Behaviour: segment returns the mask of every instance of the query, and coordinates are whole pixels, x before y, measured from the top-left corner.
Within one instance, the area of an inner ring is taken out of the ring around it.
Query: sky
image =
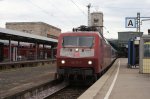
[[[0,27],[6,28],[5,27],[5,23],[8,22],[44,22],[57,27],[61,29],[63,33],[64,32],[72,31],[72,28],[77,27],[81,25],[87,25],[88,21],[87,7],[86,6],[90,3],[91,3],[91,7],[90,11],[93,12],[99,11],[104,13],[104,24],[105,28],[104,29],[104,33],[103,33],[106,38],[118,38],[118,32],[127,31],[136,31],[136,28],[125,28],[125,17],[135,17],[137,16],[137,12],[140,12],[141,17],[150,17],[150,0],[0,0]],[[141,30],[144,34],[148,34],[147,31],[150,27],[150,21],[142,21]]]

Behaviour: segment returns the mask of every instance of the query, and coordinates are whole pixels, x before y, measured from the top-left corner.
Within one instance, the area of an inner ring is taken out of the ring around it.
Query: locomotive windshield
[[[66,47],[92,47],[93,45],[94,37],[92,36],[65,36],[63,39],[63,46]]]

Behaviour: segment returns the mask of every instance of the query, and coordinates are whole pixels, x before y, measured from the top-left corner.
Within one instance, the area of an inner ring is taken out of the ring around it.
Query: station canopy
[[[3,40],[11,40],[25,42],[32,43],[36,43],[49,45],[53,45],[57,44],[58,40],[51,38],[49,38],[37,35],[26,33],[18,31],[8,29],[2,28],[0,28],[0,39]]]

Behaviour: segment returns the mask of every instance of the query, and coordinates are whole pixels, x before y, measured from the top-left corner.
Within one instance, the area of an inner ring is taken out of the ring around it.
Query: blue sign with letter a
[[[125,27],[128,28],[136,28],[136,17],[126,17],[125,20]]]

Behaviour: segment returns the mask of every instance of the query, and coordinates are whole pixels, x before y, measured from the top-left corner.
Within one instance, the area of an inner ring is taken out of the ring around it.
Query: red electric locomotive
[[[96,80],[102,73],[111,63],[115,57],[115,53],[112,47],[111,46],[103,36],[98,33],[100,32],[83,31],[79,31],[81,32],[74,32],[64,33],[60,34],[58,41],[57,54],[57,73],[59,77],[68,77],[66,78],[82,77],[86,78],[87,77],[92,77]]]

